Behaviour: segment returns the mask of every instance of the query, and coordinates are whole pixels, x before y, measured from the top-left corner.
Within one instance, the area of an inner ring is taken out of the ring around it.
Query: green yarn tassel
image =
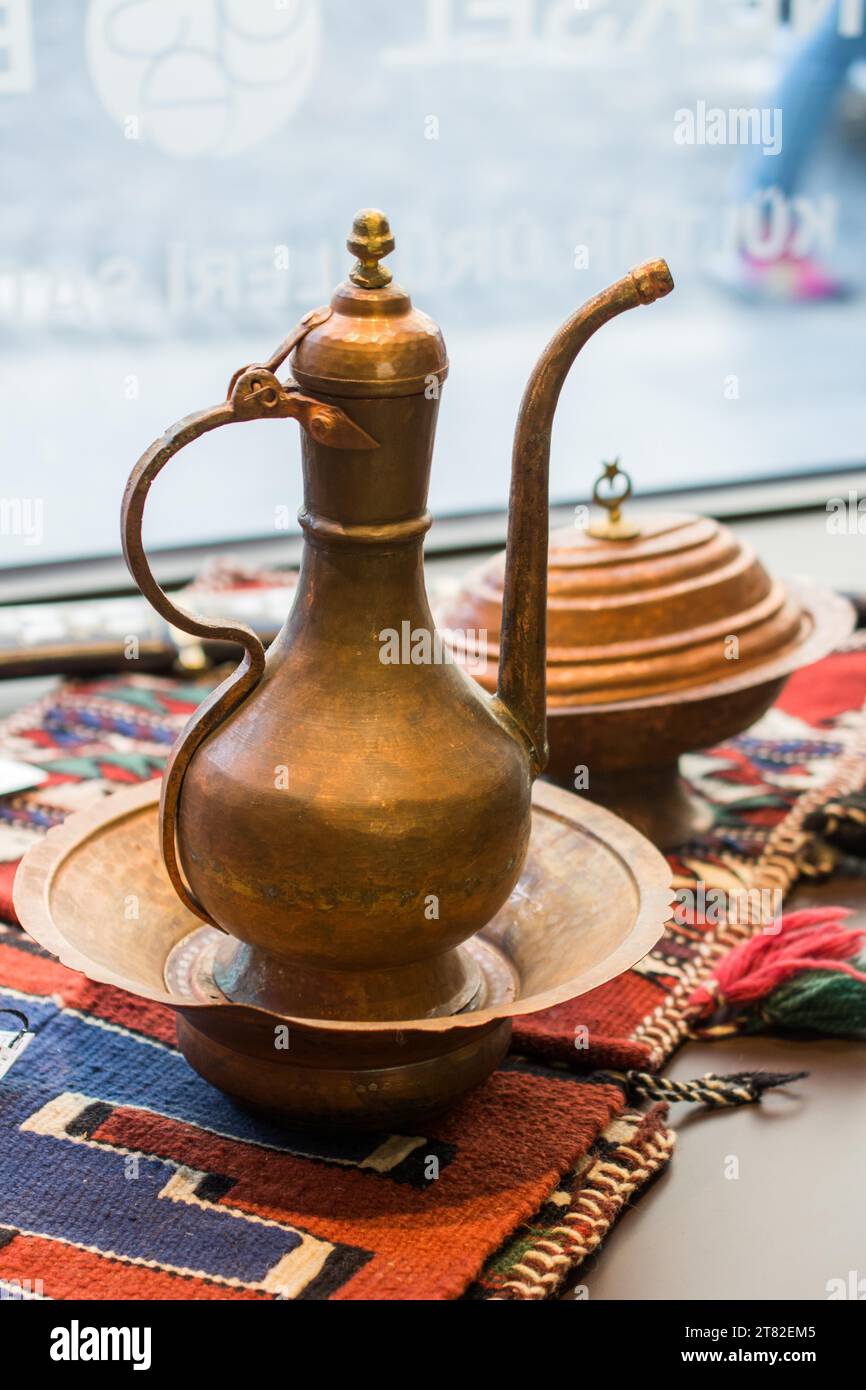
[[[818,970],[805,972],[784,983],[757,1006],[754,1013],[742,1023],[743,1032],[755,1032],[773,1026],[810,1031],[831,1036],[850,1036],[866,1032],[866,983],[845,973]],[[866,973],[866,960],[852,962],[860,970]]]

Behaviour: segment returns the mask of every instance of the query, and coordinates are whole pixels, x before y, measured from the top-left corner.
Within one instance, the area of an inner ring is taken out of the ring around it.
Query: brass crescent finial
[[[633,539],[640,534],[640,528],[622,519],[622,507],[633,496],[633,486],[631,478],[620,466],[622,460],[618,458],[611,462],[604,463],[602,472],[595,485],[593,496],[594,503],[606,510],[607,516],[589,526],[589,534],[598,540],[620,540]],[[618,478],[625,484],[620,492],[616,491]],[[609,489],[608,496],[602,494],[606,484]]]
[[[363,209],[356,215],[347,247],[358,259],[350,274],[350,280],[358,287],[369,289],[383,288],[391,283],[393,276],[389,268],[380,264],[380,259],[389,254],[396,248],[388,217],[378,209]]]

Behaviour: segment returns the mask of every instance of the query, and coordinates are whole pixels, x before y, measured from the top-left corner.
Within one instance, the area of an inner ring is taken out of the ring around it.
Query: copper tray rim
[[[13,905],[23,930],[60,963],[96,983],[108,985],[198,1019],[226,1020],[229,1012],[239,1023],[243,1015],[252,1023],[277,1020],[314,1033],[376,1034],[469,1032],[512,1017],[535,1013],[581,996],[625,973],[645,957],[658,942],[671,916],[674,895],[672,871],[660,851],[636,829],[610,811],[545,782],[535,782],[532,807],[570,825],[579,836],[599,842],[617,858],[636,888],[637,906],[631,929],[616,947],[578,975],[540,994],[461,1014],[403,1020],[373,1021],[321,1019],[279,1014],[266,1008],[229,1000],[214,1002],[183,1000],[176,995],[140,984],[93,960],[60,931],[51,909],[51,894],[55,878],[69,856],[87,840],[121,821],[157,807],[162,779],[155,779],[111,794],[95,806],[75,813],[50,831],[22,858],[13,885]],[[191,933],[202,925],[178,900],[178,911],[189,915]]]

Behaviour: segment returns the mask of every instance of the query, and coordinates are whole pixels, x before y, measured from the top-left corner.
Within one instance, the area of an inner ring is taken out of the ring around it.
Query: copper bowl
[[[631,539],[600,539],[576,527],[553,532],[550,545],[547,676],[550,759],[547,776],[561,785],[581,790],[624,817],[663,848],[682,844],[708,825],[711,816],[687,792],[678,773],[681,754],[709,747],[748,728],[772,706],[788,676],[825,656],[849,635],[855,624],[854,608],[842,597],[804,583],[784,584],[771,578],[752,550],[727,527],[705,516],[657,515]],[[499,651],[488,635],[486,666],[472,659],[473,634],[499,632],[504,576],[504,555],[472,571],[456,597],[442,604],[438,615],[456,655],[487,690],[495,689]]]
[[[482,983],[476,997],[460,1013],[377,1022],[293,1017],[227,997],[217,982],[219,955],[234,939],[202,924],[177,900],[158,849],[158,782],[114,794],[70,818],[27,853],[15,879],[14,900],[20,922],[39,944],[70,968],[176,1011],[178,1042],[188,1061],[205,1079],[248,1105],[313,1128],[395,1129],[449,1105],[488,1076],[508,1050],[513,1016],[541,1010],[586,992],[632,967],[655,945],[670,914],[671,874],[663,858],[630,827],[601,809],[548,785],[535,784],[531,845],[520,881],[502,911],[465,946],[478,966]],[[139,914],[131,921],[122,908],[133,896]]]

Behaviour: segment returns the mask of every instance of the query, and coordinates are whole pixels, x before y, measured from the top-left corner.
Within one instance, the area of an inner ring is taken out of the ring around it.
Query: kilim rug
[[[679,918],[641,966],[588,996],[519,1023],[513,1055],[488,1083],[421,1135],[371,1135],[323,1142],[255,1119],[200,1081],[177,1053],[169,1011],[88,981],[47,957],[13,923],[10,888],[17,863],[30,844],[68,814],[120,786],[159,775],[171,744],[203,690],[156,677],[73,682],[0,726],[0,753],[44,768],[49,780],[35,791],[0,800],[0,1019],[0,1032],[28,1031],[0,1085],[0,1287],[24,1285],[54,1299],[539,1299],[555,1294],[670,1157],[673,1144],[662,1105],[641,1113],[627,1103],[624,1086],[604,1069],[657,1068],[688,1033],[683,1000],[747,927]],[[827,872],[833,859],[803,821],[828,800],[858,790],[866,780],[866,650],[838,654],[792,680],[777,708],[749,734],[688,762],[692,784],[715,808],[714,829],[671,861],[679,887],[762,885],[786,891],[802,872]]]

